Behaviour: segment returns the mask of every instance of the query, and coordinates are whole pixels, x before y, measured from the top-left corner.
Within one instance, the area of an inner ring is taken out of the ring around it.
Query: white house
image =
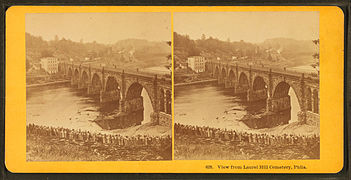
[[[41,68],[43,69],[50,74],[53,74],[58,72],[58,59],[54,57],[44,57],[46,58],[41,58],[40,61]]]
[[[204,72],[205,70],[205,58],[201,56],[191,56],[193,57],[188,57],[188,67],[190,68],[194,71],[198,73],[200,72]]]

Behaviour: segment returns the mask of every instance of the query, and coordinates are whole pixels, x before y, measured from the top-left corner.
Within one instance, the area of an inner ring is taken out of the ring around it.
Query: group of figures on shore
[[[65,128],[60,127],[58,128],[45,126],[41,126],[33,124],[29,124],[27,127],[27,135],[45,136],[50,137],[55,137],[72,141],[89,142],[101,144],[114,144],[120,146],[153,146],[157,147],[158,146],[163,147],[169,145],[171,145],[172,141],[171,136],[167,135],[165,136],[152,136],[144,135],[128,136],[124,136],[117,134],[111,134],[93,133],[88,131],[84,131]]]
[[[199,138],[207,138],[219,141],[233,141],[241,143],[260,144],[270,145],[277,144],[283,145],[290,144],[299,145],[303,145],[307,146],[311,144],[319,144],[319,135],[314,134],[310,135],[298,135],[288,134],[276,135],[264,133],[257,133],[239,132],[234,130],[230,130],[217,128],[207,127],[203,126],[203,127],[198,126],[186,125],[175,123],[174,130],[177,136],[191,136]]]
[[[205,126],[199,126],[187,125],[176,123],[174,127],[174,157],[178,160],[258,160],[309,159],[319,159],[320,153],[320,143],[319,134],[304,134],[300,135],[296,134],[289,134],[285,133],[279,134],[262,133],[258,132],[257,133],[217,128]]]

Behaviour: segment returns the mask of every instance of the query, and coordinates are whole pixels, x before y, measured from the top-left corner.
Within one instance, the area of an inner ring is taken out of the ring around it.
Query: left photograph
[[[172,160],[172,43],[171,14],[160,12],[125,12],[123,13],[30,13],[25,15],[26,79],[26,161],[151,161]]]

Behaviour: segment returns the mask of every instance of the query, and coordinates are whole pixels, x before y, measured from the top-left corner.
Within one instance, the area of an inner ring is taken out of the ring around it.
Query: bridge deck
[[[230,66],[234,67],[239,66],[237,67],[242,69],[249,70],[250,70],[250,67],[252,71],[265,72],[270,72],[270,70],[271,70],[273,74],[280,75],[288,76],[297,78],[301,78],[303,73],[305,78],[307,78],[313,80],[318,80],[319,82],[319,78],[318,74],[309,73],[305,73],[296,71],[279,68],[264,66],[248,65],[237,63],[223,63],[211,61],[208,61],[215,64],[221,64],[225,66]]]
[[[165,79],[165,81],[171,81],[171,78],[167,77],[166,76],[165,74],[149,73],[150,72],[138,71],[136,68],[135,70],[131,69],[125,69],[117,67],[113,67],[103,66],[95,64],[78,64],[76,63],[72,66],[88,68],[90,67],[91,69],[100,70],[104,67],[104,71],[108,71],[118,73],[122,73],[124,70],[124,74],[126,75],[142,77],[144,78],[151,79],[155,78],[156,75],[159,79]]]

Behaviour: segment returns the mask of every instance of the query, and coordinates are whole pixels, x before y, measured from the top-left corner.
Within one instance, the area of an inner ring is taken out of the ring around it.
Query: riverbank
[[[171,136],[172,134],[172,128],[168,126],[155,125],[150,122],[148,123],[147,123],[122,129],[109,130],[108,133],[119,134],[125,136],[146,135],[149,136],[167,136],[167,135]]]
[[[174,87],[178,87],[190,85],[195,85],[204,84],[208,84],[212,83],[217,82],[217,79],[209,79],[209,80],[193,81],[194,82],[179,83],[174,84]]]
[[[263,133],[251,133],[217,128],[193,126],[179,124],[175,124],[174,131],[174,144],[175,148],[174,151],[176,159],[181,160],[241,160],[246,159],[259,160],[277,160],[284,159],[288,160],[297,159],[319,159],[320,146],[319,135],[296,135],[283,133],[279,135],[274,135]]]
[[[42,126],[30,125],[27,128],[27,132],[26,151],[27,161],[143,161],[166,160],[170,160],[172,156],[172,151],[171,147],[172,141],[170,136],[157,137],[145,136],[140,135],[136,136],[109,135],[98,133],[61,128],[55,128]]]
[[[78,142],[65,140],[57,138],[53,138],[42,136],[27,135],[26,155],[27,161],[146,161],[171,160],[171,146],[162,148],[150,147],[134,147],[136,146],[122,147],[108,144],[104,145],[86,142]]]
[[[61,81],[48,82],[46,83],[34,84],[26,85],[26,88],[31,88],[45,86],[53,85],[57,85],[69,83],[72,81],[68,80],[63,80]]]
[[[276,144],[278,145],[255,144],[243,143],[232,141],[218,141],[213,139],[197,137],[192,136],[175,134],[174,147],[174,156],[176,160],[285,160],[308,159],[319,159],[319,153],[320,149],[319,144],[305,145],[304,146],[291,144],[282,145]]]

